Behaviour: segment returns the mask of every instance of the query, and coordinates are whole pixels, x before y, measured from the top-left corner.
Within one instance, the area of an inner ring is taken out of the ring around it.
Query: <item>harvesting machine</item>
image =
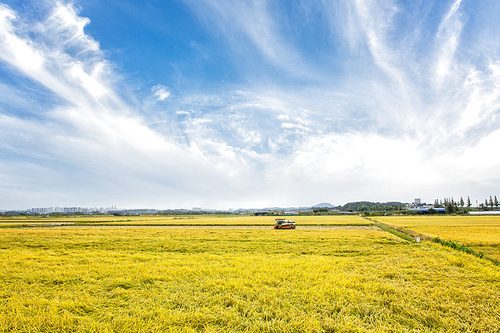
[[[276,218],[275,220],[276,224],[274,227],[274,229],[294,229],[296,228],[295,223],[295,221],[291,220],[287,220],[283,218]]]

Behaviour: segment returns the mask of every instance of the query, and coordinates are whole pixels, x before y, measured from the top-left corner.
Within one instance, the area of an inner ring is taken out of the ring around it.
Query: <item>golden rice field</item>
[[[0,332],[500,332],[500,268],[487,261],[429,242],[417,243],[406,242],[386,232],[373,230],[313,230],[231,229],[97,228],[0,228]]]
[[[386,224],[402,227],[433,237],[438,237],[442,239],[454,241],[468,246],[478,252],[482,252],[489,257],[500,261],[500,216],[391,216],[387,217],[374,217],[373,219]]]
[[[143,216],[93,216],[51,217],[47,218],[39,217],[26,217],[0,218],[0,226],[39,225],[70,224],[87,225],[166,225],[171,226],[194,225],[217,226],[229,225],[272,226],[275,224],[274,219],[280,216],[215,216],[211,215],[203,216],[168,216],[147,215]],[[295,220],[298,225],[371,225],[372,223],[363,219],[356,215],[326,215],[324,216],[288,216],[284,218]]]

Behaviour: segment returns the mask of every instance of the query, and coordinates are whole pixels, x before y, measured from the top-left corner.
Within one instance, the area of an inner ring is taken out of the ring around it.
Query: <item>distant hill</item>
[[[317,204],[311,207],[314,208],[333,208],[337,207],[329,203],[323,202],[324,203]]]
[[[406,203],[398,202],[376,202],[360,201],[358,202],[351,202],[339,207],[341,210],[346,211],[350,209],[354,210],[354,211],[366,209],[371,209],[369,208],[375,207],[382,210],[386,209],[390,207],[404,207]]]

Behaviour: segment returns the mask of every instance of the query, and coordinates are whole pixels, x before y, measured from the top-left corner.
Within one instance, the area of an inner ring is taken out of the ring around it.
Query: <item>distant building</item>
[[[428,206],[423,206],[419,208],[412,208],[408,210],[412,211],[416,211],[424,214],[428,214],[430,209],[432,209],[436,211],[438,213],[442,214],[446,213],[446,212],[445,208],[434,208],[433,204]]]
[[[493,211],[471,211],[467,213],[470,215],[500,215],[500,211],[499,210],[495,210]]]
[[[428,214],[430,209],[432,209],[438,213],[443,213],[443,215],[446,211],[445,208],[436,208],[434,205],[430,204],[422,203],[420,198],[415,198],[415,199],[414,203],[406,204],[406,209],[410,211],[415,211],[419,212],[423,214]]]
[[[267,216],[274,215],[274,212],[270,211],[256,211],[258,212],[254,212],[254,216]]]
[[[53,212],[53,207],[50,207],[46,208],[32,208],[27,210],[28,213],[33,214],[49,214]]]
[[[409,210],[414,210],[418,208],[422,208],[426,207],[428,208],[432,208],[435,206],[431,205],[427,205],[424,203],[422,203],[420,198],[415,198],[415,199],[414,203],[412,203],[406,204],[406,209]]]

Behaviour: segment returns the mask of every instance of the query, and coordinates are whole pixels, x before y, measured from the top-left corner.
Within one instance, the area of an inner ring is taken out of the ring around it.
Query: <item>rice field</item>
[[[433,237],[438,237],[442,239],[454,241],[468,246],[478,252],[482,252],[489,257],[494,259],[500,262],[500,216],[404,216],[376,217],[372,219],[387,224],[402,227]]]
[[[0,228],[0,332],[438,332],[500,332],[500,269],[489,262],[430,242],[418,243],[406,242],[389,233],[373,230],[304,230],[284,231],[268,229],[250,230],[237,229],[93,228]]]
[[[0,227],[38,225],[44,225],[49,226],[63,224],[88,225],[123,225],[152,226],[186,226],[190,225],[221,226],[229,225],[238,226],[242,225],[249,226],[272,226],[275,224],[274,219],[280,216],[218,216],[211,215],[203,216],[172,216],[147,215],[143,216],[94,216],[50,217],[46,218],[40,217],[28,217],[0,218]],[[372,223],[363,219],[356,215],[326,215],[322,216],[281,216],[296,221],[298,225],[371,225]]]

